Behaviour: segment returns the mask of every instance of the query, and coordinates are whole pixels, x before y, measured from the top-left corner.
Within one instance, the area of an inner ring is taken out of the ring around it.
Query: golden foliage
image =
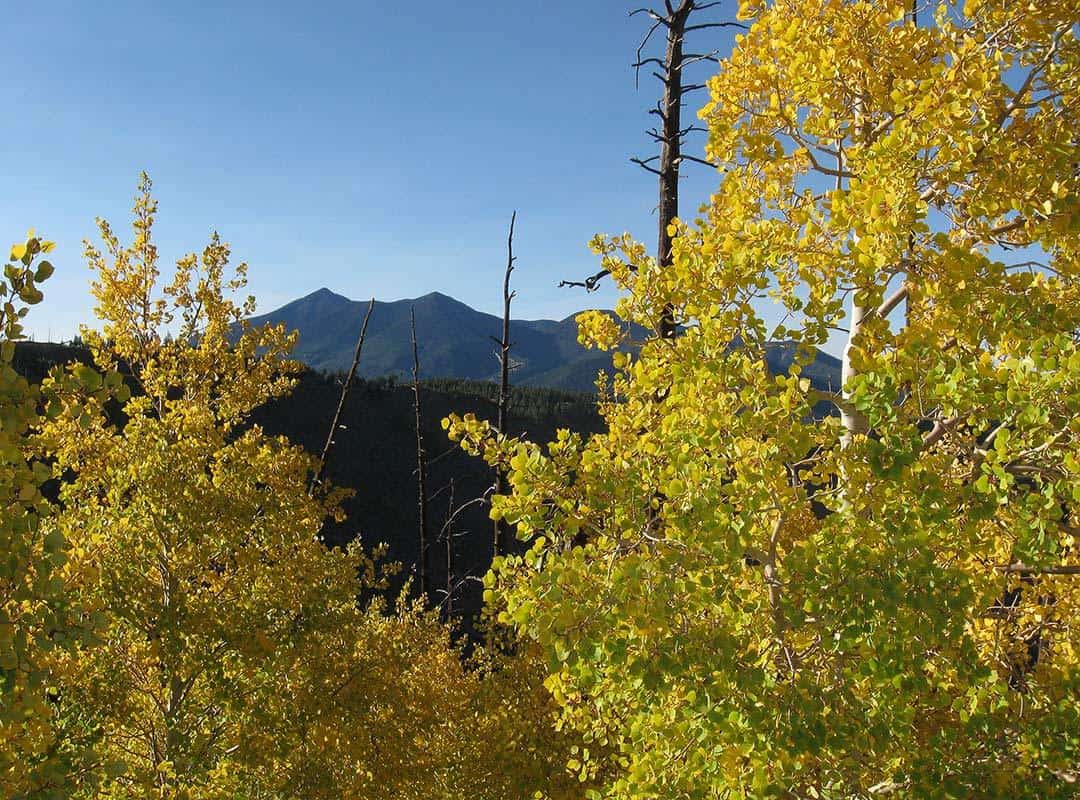
[[[123,247],[106,222],[99,223],[106,251],[87,245],[102,331],[84,331],[99,366],[132,385],[130,394],[110,376],[118,406],[84,392],[62,394],[36,440],[61,483],[61,509],[47,525],[69,543],[63,573],[71,597],[103,618],[96,639],[58,657],[55,673],[64,739],[85,755],[68,774],[66,790],[87,798],[318,798],[525,797],[570,783],[549,769],[551,754],[568,745],[542,720],[553,713],[549,700],[527,659],[466,657],[435,614],[402,596],[394,609],[383,599],[361,604],[359,596],[383,589],[375,553],[327,548],[318,537],[326,516],[337,513],[340,490],[307,491],[314,460],[299,448],[250,424],[251,410],[291,388],[296,365],[286,359],[294,337],[279,327],[250,328],[243,319],[255,306],[230,299],[244,284],[244,269],[228,270],[229,248],[215,236],[201,254],[181,258],[171,281],[158,296],[158,259],[152,236],[155,207],[145,176],[135,203],[134,244]]]
[[[616,353],[613,401],[602,404],[609,431],[586,442],[566,431],[546,447],[496,436],[474,418],[454,418],[449,426],[466,448],[507,470],[511,492],[495,499],[493,515],[513,523],[532,549],[496,565],[488,597],[505,605],[503,619],[543,646],[564,719],[597,745],[590,760],[617,773],[594,797],[656,797],[1073,796],[1080,758],[1079,577],[1076,545],[1080,430],[1080,180],[1076,166],[1080,63],[1075,3],[944,3],[914,22],[909,1],[778,0],[741,4],[752,25],[709,84],[707,153],[720,169],[720,183],[698,220],[674,223],[673,265],[662,269],[626,236],[593,242],[624,295],[617,308],[621,320],[654,329],[669,308],[684,333],[648,341],[634,358]],[[810,382],[812,352],[848,328],[844,390]],[[770,375],[764,356],[770,339],[787,339],[797,355],[790,375]],[[582,340],[612,346],[614,327],[592,314],[583,318]],[[838,404],[843,418],[812,416],[822,398]],[[770,325],[761,308],[771,299],[786,317]]]

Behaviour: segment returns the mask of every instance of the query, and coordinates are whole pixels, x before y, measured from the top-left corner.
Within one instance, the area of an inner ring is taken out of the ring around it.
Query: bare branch
[[[639,89],[639,77],[640,67],[643,63],[641,56],[644,49],[647,45],[655,31],[662,25],[667,24],[664,19],[650,9],[637,9],[630,12],[629,16],[633,17],[635,15],[642,12],[646,13],[654,19],[654,22],[645,35],[637,48],[636,52],[637,64],[635,64],[635,89]],[[657,59],[658,63],[663,63]]]
[[[679,161],[688,161],[706,166],[711,168],[715,168],[716,164],[704,159],[699,158],[695,156],[684,154],[679,155]]]
[[[905,282],[904,285],[882,303],[875,311],[876,316],[885,317],[893,311],[899,304],[907,299],[909,295],[910,285]]]
[[[931,430],[923,436],[922,447],[924,449],[931,447],[943,438],[946,433],[952,428],[956,421],[955,419],[943,420],[940,419],[935,421]]]
[[[452,525],[461,509],[454,510],[454,497],[455,481],[452,477],[449,482],[449,499],[447,507],[447,516],[439,535],[445,536],[446,554],[446,577],[445,602],[446,617],[449,622],[453,615],[453,598],[454,584],[453,580],[454,566],[454,553],[452,529]]]
[[[649,172],[650,172],[659,176],[663,174],[658,169],[648,166],[648,162],[656,160],[657,156],[656,157],[645,160],[637,158],[631,158],[630,161],[636,164]]]
[[[609,270],[603,269],[595,274],[584,279],[584,281],[561,280],[558,285],[559,288],[570,287],[579,287],[584,288],[589,292],[595,291],[598,286],[599,281],[611,274]]]
[[[1080,566],[1031,566],[1027,565],[1022,562],[1017,562],[1012,564],[997,568],[1002,572],[1009,574],[1034,575],[1080,575]]]
[[[657,12],[650,8],[643,7],[632,10],[628,14],[629,18],[641,14],[645,14],[654,20],[659,24],[666,24],[666,19]]]
[[[708,23],[702,23],[688,26],[684,29],[686,33],[692,32],[698,30],[720,28],[734,28],[742,30],[748,30],[748,26],[742,23],[734,22],[712,22]]]
[[[802,149],[807,155],[814,170],[822,174],[840,179],[849,179],[854,177],[854,174],[846,170],[827,167],[819,162],[811,149],[804,144]]]
[[[699,54],[695,53],[685,55],[680,63],[680,69],[702,61],[706,61],[718,64],[720,63],[720,59],[714,51],[713,53]]]
[[[487,496],[481,496],[472,499],[458,506],[452,510],[442,528],[440,534],[441,537],[446,535],[448,531],[459,515],[469,508],[475,505],[484,503],[488,501]]]
[[[316,486],[320,483],[330,451],[334,442],[334,437],[339,427],[341,417],[360,359],[369,321],[373,311],[375,300],[372,296],[365,314],[355,350],[352,363],[344,383],[337,408],[335,412],[325,444],[319,459],[316,471],[312,478],[308,488],[308,494],[313,495]]]

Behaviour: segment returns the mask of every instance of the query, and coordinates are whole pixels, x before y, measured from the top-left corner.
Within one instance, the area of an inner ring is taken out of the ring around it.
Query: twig
[[[338,405],[333,418],[324,447],[320,456],[316,470],[309,484],[308,491],[309,496],[313,495],[316,486],[320,483],[334,439],[360,359],[368,325],[374,306],[375,300],[372,296],[365,314],[355,350],[354,357],[343,386]]]

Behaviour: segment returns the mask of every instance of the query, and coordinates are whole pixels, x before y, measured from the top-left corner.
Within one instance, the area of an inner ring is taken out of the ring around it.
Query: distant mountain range
[[[501,336],[501,318],[481,312],[444,294],[434,292],[418,298],[376,303],[367,333],[359,373],[365,377],[412,373],[410,307],[415,313],[422,376],[493,380],[499,375],[495,340]],[[598,370],[611,371],[611,354],[585,348],[577,342],[577,326],[573,315],[562,320],[511,320],[512,361],[517,365],[511,379],[517,385],[552,387],[576,391],[592,391]],[[349,368],[367,303],[349,299],[324,288],[251,320],[256,326],[268,322],[300,331],[294,357],[316,370],[343,371]],[[803,371],[818,388],[839,387],[840,361],[820,352],[815,363]],[[786,371],[794,355],[794,344],[779,342],[769,347],[767,359],[773,372]]]

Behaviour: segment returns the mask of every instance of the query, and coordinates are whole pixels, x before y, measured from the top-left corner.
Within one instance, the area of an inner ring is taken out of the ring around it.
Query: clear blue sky
[[[166,264],[203,245],[214,228],[251,267],[250,286],[263,312],[323,286],[353,298],[400,299],[439,290],[489,312],[498,312],[508,216],[518,209],[515,316],[560,318],[589,305],[612,305],[615,293],[556,289],[559,278],[587,275],[598,267],[585,244],[594,233],[630,231],[652,245],[655,241],[656,181],[627,160],[656,150],[643,131],[660,87],[643,73],[638,91],[629,65],[646,23],[619,0],[340,2],[37,2],[8,5],[0,69],[6,95],[0,219],[7,242],[16,241],[31,226],[57,242],[56,274],[44,287],[46,302],[34,310],[29,327],[36,338],[68,338],[93,315],[81,242],[95,233],[94,216],[104,216],[125,233],[139,170],[150,171],[160,203],[158,241]],[[718,179],[706,168],[686,166],[683,209],[694,211]],[[731,46],[727,31],[707,31],[700,44],[725,51]]]

